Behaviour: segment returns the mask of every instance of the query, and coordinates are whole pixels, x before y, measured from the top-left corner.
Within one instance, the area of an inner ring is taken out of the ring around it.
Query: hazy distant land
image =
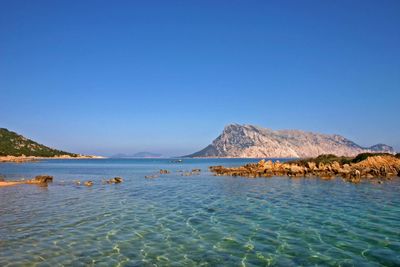
[[[149,152],[136,152],[138,153],[130,154],[126,154],[122,153],[116,154],[111,156],[111,158],[162,158],[163,156],[162,154]]]

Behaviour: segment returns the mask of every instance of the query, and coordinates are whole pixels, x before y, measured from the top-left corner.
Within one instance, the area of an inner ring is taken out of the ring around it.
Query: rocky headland
[[[13,162],[15,163],[32,162],[44,159],[84,159],[103,158],[98,156],[84,155],[73,153],[67,152],[49,147],[38,143],[21,135],[9,130],[4,128],[0,128],[0,162]]]
[[[377,179],[377,181],[382,182],[382,179],[390,179],[400,175],[400,155],[380,154],[363,153],[353,157],[338,157],[334,155],[322,155],[315,158],[304,159],[285,162],[266,160],[262,160],[257,163],[252,163],[237,167],[210,166],[210,170],[216,175],[239,176],[252,178],[261,177],[283,176],[294,177],[319,177],[323,179],[331,179],[337,177],[341,177],[347,181],[354,183],[358,183],[365,179]]]

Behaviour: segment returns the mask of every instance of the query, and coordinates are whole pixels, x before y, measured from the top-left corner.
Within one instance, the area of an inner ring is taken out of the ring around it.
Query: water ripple
[[[242,164],[236,160],[188,160],[182,165],[172,165],[166,160],[100,160],[96,161],[54,161],[16,165],[5,164],[0,166],[0,172],[8,177],[29,177],[45,171],[65,183],[55,183],[47,188],[23,185],[14,187],[0,188],[0,266],[23,266],[27,265],[48,266],[214,266],[222,265],[235,266],[306,266],[314,265],[331,266],[400,266],[400,183],[399,178],[384,184],[365,183],[356,185],[346,183],[341,180],[325,181],[317,179],[288,179],[276,177],[265,179],[251,179],[228,177],[215,177],[205,171],[197,176],[181,177],[177,170],[199,168],[206,170],[209,165],[228,164]],[[102,185],[100,180],[117,175],[124,177],[125,183],[117,185]],[[155,172],[160,169],[170,169],[171,174],[153,180],[143,179],[145,175]],[[73,185],[72,180],[94,180],[95,185],[89,188]]]

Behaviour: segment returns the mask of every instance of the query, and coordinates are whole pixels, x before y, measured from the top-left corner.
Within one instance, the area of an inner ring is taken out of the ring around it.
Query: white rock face
[[[369,152],[381,152],[394,153],[393,148],[384,144],[380,144],[367,148],[362,147],[347,139],[339,135],[331,135],[308,132],[297,130],[273,130],[250,125],[244,125],[233,124],[226,126],[222,134],[213,141],[211,145],[200,151],[188,156],[191,157],[220,157],[265,158],[294,158],[315,157],[322,154],[334,154],[340,156],[354,156],[360,153]]]

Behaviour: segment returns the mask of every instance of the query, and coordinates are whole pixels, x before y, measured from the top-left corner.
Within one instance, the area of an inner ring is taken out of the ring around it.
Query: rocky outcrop
[[[39,183],[47,183],[45,184],[52,182],[53,182],[53,176],[45,175],[39,175],[35,177],[34,180],[35,181]]]
[[[66,155],[66,156],[75,157],[80,156],[77,154],[71,153],[51,148],[44,145],[38,143],[23,136],[4,128],[0,128],[0,156],[27,156],[46,157],[50,157]]]
[[[31,179],[27,180],[23,179],[18,181],[4,181],[6,180],[0,181],[0,187],[5,186],[9,186],[23,184],[33,184],[43,186],[47,186],[47,184],[53,182],[53,176],[45,175],[39,175]]]
[[[330,179],[336,177],[341,177],[350,182],[355,183],[361,182],[363,178],[369,179],[374,178],[384,178],[389,179],[395,176],[400,176],[400,160],[394,156],[390,155],[373,155],[361,161],[356,163],[351,159],[336,158],[330,157],[334,160],[326,160],[326,157],[322,156],[323,160],[319,158],[306,160],[302,160],[282,163],[278,161],[275,162],[262,160],[257,163],[253,163],[238,167],[211,166],[210,170],[217,175],[241,176],[250,178],[279,176],[300,177],[320,177],[324,179]]]
[[[107,183],[112,184],[118,184],[123,182],[123,178],[119,177],[115,177],[110,179],[107,181]]]
[[[10,162],[19,163],[37,161],[41,159],[48,158],[72,159],[91,158],[101,158],[103,157],[84,155],[71,153],[56,149],[45,146],[23,136],[4,128],[0,128],[0,162]]]
[[[384,144],[380,144],[369,147],[363,147],[339,135],[331,135],[308,132],[297,130],[272,130],[250,125],[244,125],[232,124],[226,126],[222,134],[203,150],[187,156],[188,157],[224,157],[259,158],[298,158],[315,157],[322,154],[333,154],[345,156],[354,156],[360,153],[371,152],[379,152],[394,153],[393,148]]]

